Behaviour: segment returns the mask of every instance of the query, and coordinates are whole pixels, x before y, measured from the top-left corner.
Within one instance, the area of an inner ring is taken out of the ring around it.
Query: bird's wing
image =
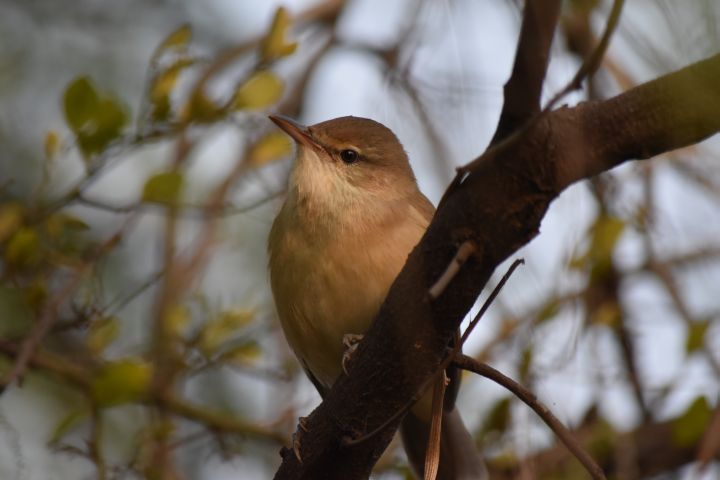
[[[323,400],[329,390],[315,377],[310,369],[304,360],[303,360],[298,357],[304,371],[317,390],[320,395]]]

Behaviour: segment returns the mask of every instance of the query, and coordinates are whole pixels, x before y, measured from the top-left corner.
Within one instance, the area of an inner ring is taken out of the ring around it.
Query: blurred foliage
[[[414,103],[415,113],[427,110],[416,87],[429,79],[414,79],[404,61],[414,55],[424,18],[407,15],[409,30],[387,49],[355,44],[334,33],[334,23],[344,7],[297,22],[281,7],[259,37],[209,56],[195,47],[192,26],[183,25],[168,34],[149,55],[144,98],[122,99],[98,79],[81,74],[57,94],[67,126],[40,133],[37,144],[45,177],[20,199],[10,196],[0,183],[0,374],[6,384],[43,375],[50,383],[77,391],[79,396],[47,395],[62,404],[48,430],[48,446],[90,460],[100,478],[182,478],[210,456],[258,458],[273,469],[279,444],[287,442],[305,405],[290,405],[274,419],[245,419],[243,408],[230,403],[215,375],[228,368],[270,381],[303,375],[294,360],[271,371],[268,348],[278,348],[266,314],[248,306],[227,305],[203,294],[197,286],[221,243],[225,216],[252,208],[232,202],[232,187],[253,179],[259,169],[288,156],[292,147],[288,137],[255,120],[252,114],[272,109],[297,114],[308,78],[331,45],[363,50],[382,64],[383,71]],[[653,245],[659,209],[654,191],[659,170],[674,164],[672,158],[607,176],[591,185],[594,213],[578,246],[567,257],[562,286],[560,278],[528,308],[503,309],[494,334],[471,355],[510,366],[520,380],[534,388],[575,361],[547,359],[573,349],[554,340],[569,330],[577,331],[574,339],[593,367],[580,379],[590,400],[581,418],[569,418],[580,440],[618,479],[658,474],[653,465],[671,474],[692,461],[717,409],[717,399],[702,392],[683,391],[684,371],[700,361],[716,380],[720,375],[717,353],[718,310],[698,312],[687,304],[691,292],[682,287],[681,276],[719,258],[717,241],[682,252],[662,252]],[[540,422],[523,420],[518,400],[504,393],[472,403],[482,404],[476,433],[489,458],[493,478],[517,478],[531,469],[536,478],[577,478],[584,474],[563,448],[529,432]],[[658,386],[638,364],[647,341],[630,287],[641,276],[662,292],[663,310],[684,335],[684,357],[677,377]],[[216,126],[236,125],[244,144],[229,174],[198,201],[189,170],[205,136]],[[111,166],[125,160],[128,153],[154,142],[172,145],[167,162],[141,181],[141,191],[128,193],[125,204],[104,203],[88,194],[89,185],[115,177]],[[116,292],[106,284],[123,275],[122,245],[151,214],[160,218],[159,238],[165,258],[158,273]],[[594,41],[590,19],[605,5],[595,0],[570,1],[563,12],[563,32],[571,53],[581,58]],[[330,41],[306,66],[300,80],[289,77],[275,65],[298,50],[294,36],[324,28]],[[594,98],[632,80],[631,70],[611,54],[601,75],[589,83],[587,95]],[[709,194],[714,205],[720,204],[720,184],[715,176],[684,161],[675,173]],[[73,155],[81,157],[83,171],[74,184],[57,186],[52,173]],[[626,410],[642,412],[625,425],[614,423],[607,391],[626,393]],[[620,179],[641,191],[635,206],[626,209],[617,198]],[[406,466],[393,457],[378,467],[411,479]],[[630,242],[641,245],[631,264],[619,260]],[[643,463],[644,445],[662,448],[648,467]],[[182,231],[189,216],[199,225],[190,243]],[[423,139],[441,138],[430,121],[423,126]],[[691,147],[683,153],[700,159],[713,155]],[[443,96],[436,116],[442,121],[449,104]],[[672,401],[681,393],[687,398],[681,409]],[[142,341],[129,326],[141,324]],[[19,362],[25,349],[33,361]],[[295,383],[289,383],[284,393],[294,393]],[[592,349],[603,340],[612,347]],[[567,373],[568,384],[580,375]],[[135,113],[127,106],[140,104]]]

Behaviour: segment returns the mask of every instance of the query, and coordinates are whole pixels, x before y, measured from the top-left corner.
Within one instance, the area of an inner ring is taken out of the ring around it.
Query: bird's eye
[[[350,149],[345,149],[340,152],[340,157],[342,161],[348,164],[354,163],[354,162],[358,160],[359,156],[357,151]]]

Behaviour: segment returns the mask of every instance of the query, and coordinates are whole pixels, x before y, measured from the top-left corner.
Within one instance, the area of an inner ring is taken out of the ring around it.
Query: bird
[[[270,115],[270,119],[296,142],[296,155],[289,177],[286,198],[271,227],[268,242],[270,284],[279,320],[287,342],[320,395],[324,397],[343,370],[348,338],[356,339],[370,328],[391,285],[426,230],[435,210],[432,204],[420,190],[403,145],[389,128],[371,119],[347,116],[305,126],[286,116]],[[472,480],[485,478],[485,466],[454,404],[460,375],[453,375],[443,409],[438,480]],[[400,428],[405,450],[416,474],[422,476],[430,426],[431,409],[427,407],[432,388],[405,417]]]

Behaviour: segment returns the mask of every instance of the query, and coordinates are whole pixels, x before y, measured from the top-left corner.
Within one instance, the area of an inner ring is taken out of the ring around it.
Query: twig
[[[438,279],[428,290],[428,294],[431,300],[437,299],[444,291],[452,280],[459,272],[461,268],[467,261],[477,250],[475,243],[470,240],[467,240],[461,244],[452,260],[451,260],[443,274]]]
[[[561,99],[569,93],[580,88],[583,80],[588,76],[594,74],[599,67],[609,44],[610,39],[618,24],[624,3],[624,0],[614,0],[612,8],[602,36],[599,43],[590,56],[587,57],[570,82],[559,92],[554,96],[544,109],[545,112],[552,110]]]
[[[448,378],[443,369],[443,375],[436,380],[433,390],[432,405],[432,416],[424,466],[424,480],[435,480],[437,476],[440,460],[441,434],[443,411],[443,404]]]
[[[463,345],[479,321],[500,292],[512,274],[519,265],[524,264],[524,259],[521,258],[514,261],[508,270],[486,300],[463,334],[459,345]]]
[[[208,205],[190,204],[178,203],[178,208],[183,211],[182,214],[189,216],[197,216],[203,218],[210,216],[227,217],[246,213],[267,203],[282,196],[286,192],[283,190],[272,193],[262,198],[246,205],[237,206],[231,204],[223,205],[219,207],[212,207]],[[116,205],[108,203],[79,194],[76,200],[77,202],[86,206],[113,213],[122,214],[132,213],[140,209],[164,208],[164,204],[146,201],[133,203],[124,205]]]
[[[476,373],[493,381],[507,389],[537,413],[541,418],[566,446],[585,468],[594,480],[606,480],[604,472],[587,452],[582,448],[569,431],[552,413],[543,403],[538,400],[535,394],[510,378],[486,364],[481,363],[470,357],[460,354],[455,357],[454,364],[460,368]]]

